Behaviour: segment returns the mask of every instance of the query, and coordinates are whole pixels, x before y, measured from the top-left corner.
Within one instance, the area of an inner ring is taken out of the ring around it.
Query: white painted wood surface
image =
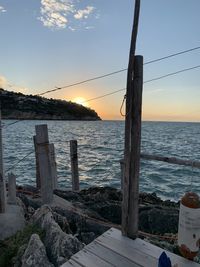
[[[62,265],[62,267],[109,267],[113,266],[118,267],[158,267],[158,259],[161,254],[164,250],[149,243],[138,238],[134,240],[128,238],[122,235],[120,231],[114,228],[112,228],[106,232],[84,248],[83,250],[73,255],[69,261]],[[200,267],[200,264],[187,260],[179,256],[167,251],[165,251],[168,256],[171,260],[173,266],[174,264],[178,264],[178,267]]]

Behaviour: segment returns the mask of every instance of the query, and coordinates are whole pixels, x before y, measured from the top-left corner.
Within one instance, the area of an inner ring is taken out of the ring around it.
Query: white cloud
[[[43,25],[50,28],[60,29],[61,28],[65,28],[68,22],[67,16],[71,13],[74,12],[74,7],[71,0],[41,0],[41,6],[42,4],[40,11],[41,11],[41,15],[39,18],[40,21],[42,21]]]
[[[38,18],[43,24],[45,26],[52,29],[62,29],[66,28],[67,25],[69,29],[73,31],[76,29],[70,25],[70,22],[75,19],[76,20],[87,19],[90,14],[96,9],[92,6],[88,6],[83,9],[76,9],[75,4],[80,2],[77,0],[41,0],[41,5],[40,12],[41,16]]]
[[[5,77],[0,75],[0,88],[5,88],[7,85],[7,81]]]
[[[4,13],[8,11],[4,8],[5,7],[0,6],[0,13]]]
[[[90,6],[88,6],[84,9],[82,9],[78,10],[74,16],[75,19],[87,19],[89,14],[90,14],[94,11],[94,7]]]

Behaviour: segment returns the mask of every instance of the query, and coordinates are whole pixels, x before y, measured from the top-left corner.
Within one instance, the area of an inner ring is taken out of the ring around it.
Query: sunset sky
[[[13,91],[18,91],[28,94],[38,94],[56,87],[60,87],[122,69],[127,68],[133,15],[134,1],[126,0],[0,0],[0,26],[1,32],[0,41],[0,87]],[[200,46],[200,0],[141,0],[141,9],[137,48],[137,54],[143,55],[145,62],[187,49]],[[192,121],[200,121],[200,68],[153,82],[144,84],[143,105],[143,120]],[[126,87],[126,71],[118,74],[65,89],[45,95],[45,97],[70,100],[80,97],[86,100],[94,98]],[[200,65],[200,49],[195,51],[156,63],[144,66],[144,81],[187,68]],[[120,108],[125,91],[122,91],[113,95],[86,103],[90,107],[96,110],[102,119],[123,119],[120,114]]]

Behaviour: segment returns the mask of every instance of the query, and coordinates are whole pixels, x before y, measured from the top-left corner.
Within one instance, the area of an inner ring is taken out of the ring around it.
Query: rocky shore
[[[55,199],[59,200],[58,204],[49,206],[45,205],[41,206],[40,198],[36,189],[29,186],[27,187],[18,187],[18,202],[22,209],[26,220],[26,227],[15,235],[0,242],[0,267],[12,266],[17,267],[21,266],[25,267],[32,266],[62,266],[70,257],[111,227],[115,227],[120,229],[121,217],[121,206],[122,196],[121,191],[110,187],[102,188],[91,188],[82,190],[78,192],[55,190]],[[176,243],[177,235],[179,204],[171,201],[163,201],[155,194],[140,193],[139,226],[139,234],[141,238],[144,238],[150,242],[175,253],[178,252]],[[62,204],[62,199],[66,200],[67,205]]]

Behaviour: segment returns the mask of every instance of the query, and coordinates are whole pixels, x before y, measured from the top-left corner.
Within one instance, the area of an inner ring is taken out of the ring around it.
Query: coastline
[[[122,195],[121,191],[110,187],[95,187],[84,189],[79,192],[66,191],[60,190],[55,190],[54,194],[55,204],[50,206],[45,205],[41,206],[40,195],[36,188],[29,186],[17,186],[18,205],[22,207],[26,223],[25,228],[19,233],[3,241],[0,241],[0,267],[3,258],[10,248],[17,235],[20,240],[19,246],[15,247],[15,252],[12,257],[16,265],[11,266],[21,266],[22,261],[25,251],[28,247],[28,242],[32,236],[37,239],[34,235],[39,233],[40,238],[47,252],[47,257],[52,266],[59,266],[68,260],[69,256],[75,253],[74,248],[72,244],[76,243],[76,248],[80,249],[91,242],[110,228],[113,227],[120,229],[121,217],[121,207]],[[179,204],[169,200],[163,201],[154,193],[150,194],[144,193],[140,193],[139,206],[139,236],[149,242],[166,249],[177,254],[177,245],[176,243],[177,235]],[[60,263],[59,259],[60,251],[62,244],[60,244],[60,248],[56,248],[56,254],[52,251],[54,248],[55,238],[62,238],[68,242],[72,242],[70,246],[72,251],[64,256]],[[29,230],[28,238],[23,241],[24,231],[27,232],[27,226]]]

